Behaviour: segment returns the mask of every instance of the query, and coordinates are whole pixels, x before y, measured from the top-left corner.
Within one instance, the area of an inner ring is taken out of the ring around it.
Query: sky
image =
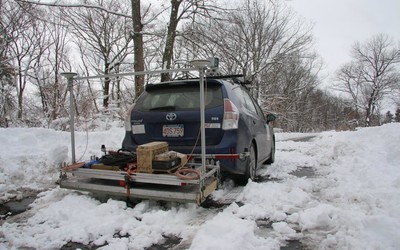
[[[0,220],[0,249],[59,249],[70,241],[80,243],[84,246],[96,245],[95,249],[108,250],[120,249],[127,250],[144,249],[161,243],[168,237],[177,238],[176,249],[278,250],[290,241],[299,241],[303,249],[355,249],[394,250],[400,247],[400,165],[400,123],[391,123],[379,127],[361,128],[355,131],[327,132],[316,134],[277,133],[276,160],[272,165],[264,165],[258,171],[261,180],[250,182],[244,187],[234,187],[232,181],[226,180],[220,188],[212,194],[215,199],[229,193],[232,188],[241,188],[235,202],[220,208],[205,208],[192,204],[167,203],[163,205],[155,202],[143,201],[131,208],[123,201],[109,200],[103,203],[84,193],[58,188],[55,183],[59,176],[58,163],[69,160],[69,132],[58,131],[42,128],[0,128],[0,203],[19,198],[36,189],[42,190],[24,213]],[[76,131],[77,159],[88,160],[91,155],[101,156],[100,145],[104,144],[109,148],[118,148],[125,133],[123,127],[114,126],[107,130],[90,132]],[[305,168],[312,174],[307,176],[290,174]],[[315,136],[309,140],[293,140],[310,135]]]
[[[301,16],[314,24],[314,33],[317,47],[317,51],[323,58],[326,68],[324,71],[331,76],[342,65],[350,60],[350,51],[353,44],[358,41],[362,43],[377,34],[382,33],[386,34],[393,38],[396,42],[400,42],[400,0],[288,0],[287,2]]]

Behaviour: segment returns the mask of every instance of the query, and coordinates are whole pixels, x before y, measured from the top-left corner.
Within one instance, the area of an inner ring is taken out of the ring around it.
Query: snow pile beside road
[[[41,128],[0,128],[0,191],[3,195],[0,199],[1,203],[13,197],[18,193],[17,189],[29,188],[36,189],[44,189],[54,185],[58,178],[60,166],[65,162],[71,162],[70,147],[70,133]],[[91,155],[100,155],[100,150],[102,143],[117,150],[121,145],[124,134],[124,128],[113,128],[107,131],[86,133],[84,132],[75,132],[76,150],[76,161],[89,159]]]
[[[0,192],[4,195],[1,199],[8,197],[7,192],[14,189],[26,187],[35,188],[39,188],[44,185],[47,186],[51,183],[54,183],[58,176],[57,166],[68,158],[68,147],[60,141],[68,141],[67,133],[45,129],[8,128],[10,129],[0,129]]]
[[[205,209],[191,204],[181,205],[170,203],[165,207],[153,202],[145,201],[132,208],[127,207],[124,202],[111,200],[105,203],[75,192],[53,188],[41,193],[25,214],[5,221],[0,228],[0,248],[21,248],[58,249],[70,241],[102,246],[98,249],[142,249],[163,242],[169,237],[181,239],[180,247],[194,249],[278,249],[291,240],[300,240],[305,247],[313,249],[397,249],[400,244],[400,144],[400,124],[390,124],[379,127],[365,128],[355,132],[324,132],[308,141],[278,141],[276,161],[273,165],[260,169],[261,182],[249,182],[235,203],[221,209]],[[48,180],[53,184],[59,172],[51,168],[55,162],[69,160],[65,150],[69,145],[69,134],[46,129],[0,129],[1,148],[0,183],[1,192],[6,194],[21,186],[43,188]],[[124,134],[123,129],[112,129],[108,131],[89,133],[89,144],[85,152],[86,133],[77,134],[77,157],[99,154],[100,144],[118,148]],[[300,169],[309,169],[316,175],[309,177],[298,177],[290,173]],[[228,182],[217,194],[222,195],[233,186]],[[277,134],[277,138],[290,138],[290,136]],[[30,166],[30,171],[26,171],[26,164]]]
[[[355,133],[350,132],[334,133],[324,133],[316,144],[324,153],[320,158],[332,159],[331,164],[326,167],[322,166],[318,168],[325,176],[314,184],[321,204],[331,206],[327,208],[321,208],[316,211],[305,210],[300,216],[300,221],[305,229],[318,227],[320,224],[316,215],[325,219],[326,223],[332,230],[327,239],[321,242],[324,247],[334,247],[354,249],[397,249],[400,244],[400,234],[398,230],[400,223],[400,131],[399,124],[389,124],[381,127],[362,129]],[[331,147],[326,146],[331,143]]]

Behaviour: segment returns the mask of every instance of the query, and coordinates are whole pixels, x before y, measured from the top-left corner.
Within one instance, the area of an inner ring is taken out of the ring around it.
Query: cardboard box
[[[145,173],[153,173],[152,164],[153,159],[154,160],[155,156],[164,153],[168,151],[168,143],[166,142],[159,142],[155,141],[157,142],[146,143],[148,144],[143,144],[137,147],[136,151],[137,155],[137,166],[138,172]]]

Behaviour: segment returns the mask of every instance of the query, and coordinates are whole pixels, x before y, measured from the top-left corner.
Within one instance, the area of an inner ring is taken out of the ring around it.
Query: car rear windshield
[[[182,110],[200,110],[200,90],[198,84],[192,85],[177,85],[165,86],[158,88],[152,88],[143,93],[135,105],[136,110],[140,111],[175,110],[173,111]],[[205,108],[212,108],[223,105],[223,97],[220,84],[219,86],[207,86],[205,90]]]

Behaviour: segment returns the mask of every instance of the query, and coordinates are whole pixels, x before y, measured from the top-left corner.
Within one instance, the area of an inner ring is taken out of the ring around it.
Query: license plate
[[[173,125],[163,125],[163,137],[183,137],[184,135],[184,125],[182,124],[175,124]]]

